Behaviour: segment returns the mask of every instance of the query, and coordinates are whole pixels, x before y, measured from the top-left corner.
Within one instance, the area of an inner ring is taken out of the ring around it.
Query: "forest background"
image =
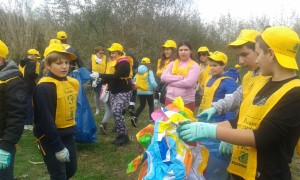
[[[156,60],[160,58],[161,52],[161,45],[168,39],[172,39],[178,42],[185,40],[190,41],[195,53],[199,47],[204,45],[209,47],[211,51],[224,51],[229,57],[229,65],[233,65],[239,61],[231,50],[226,49],[226,45],[237,37],[241,29],[247,28],[251,28],[263,31],[267,26],[274,25],[290,25],[296,32],[300,33],[300,17],[295,13],[289,16],[282,15],[281,17],[276,19],[262,15],[260,16],[251,16],[246,20],[233,17],[228,13],[212,21],[208,21],[200,17],[201,12],[192,0],[45,0],[45,3],[37,5],[35,0],[10,0],[0,6],[0,39],[4,41],[8,46],[10,50],[9,58],[17,62],[25,56],[28,49],[35,48],[42,54],[48,45],[50,39],[56,37],[56,32],[62,30],[67,32],[68,36],[68,42],[77,49],[85,65],[88,67],[90,63],[90,56],[94,51],[94,47],[101,45],[108,47],[114,42],[120,42],[124,47],[125,51],[134,54],[139,60],[143,57],[148,56],[156,65]]]

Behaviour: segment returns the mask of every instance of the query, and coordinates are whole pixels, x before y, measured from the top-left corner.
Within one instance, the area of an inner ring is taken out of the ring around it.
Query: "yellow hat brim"
[[[289,69],[299,70],[296,59],[292,57],[279,53],[274,51],[275,55],[276,58],[279,64],[283,67]]]
[[[247,43],[248,42],[250,41],[244,40],[238,39],[240,40],[237,40],[227,45],[227,48],[231,48],[236,46],[240,46]]]

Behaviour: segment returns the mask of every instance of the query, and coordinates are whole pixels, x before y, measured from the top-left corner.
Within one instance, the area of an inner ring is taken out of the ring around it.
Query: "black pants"
[[[43,141],[43,138],[41,141],[42,147],[47,155],[43,155],[43,158],[49,172],[51,180],[66,180],[72,177],[75,173],[77,169],[77,163],[76,150],[75,137],[73,136],[69,136],[67,137],[62,138],[63,143],[68,150],[70,155],[70,162],[66,163],[62,163],[56,159],[55,154],[56,153],[50,145]]]
[[[5,169],[0,169],[0,180],[13,180],[14,178],[14,165],[16,150],[15,146],[13,145],[8,152],[11,153],[11,157],[10,166]]]
[[[144,109],[146,104],[146,100],[147,100],[149,108],[149,117],[150,119],[148,120],[152,120],[151,115],[154,110],[154,103],[153,94],[149,95],[138,95],[140,103],[139,107],[138,108],[135,113],[135,117],[138,117],[140,114]]]

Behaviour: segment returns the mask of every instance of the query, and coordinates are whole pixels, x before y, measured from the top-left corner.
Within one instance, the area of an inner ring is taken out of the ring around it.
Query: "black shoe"
[[[100,126],[100,127],[103,132],[103,133],[107,135],[108,133],[107,127],[107,123],[102,123]]]
[[[135,106],[133,105],[129,105],[128,110],[128,111],[131,116],[135,116],[134,115]]]
[[[132,117],[131,120],[132,126],[137,127],[137,118],[136,117]]]
[[[118,146],[121,146],[128,143],[129,142],[129,138],[128,135],[124,134],[120,135],[117,136],[117,137],[112,143]]]

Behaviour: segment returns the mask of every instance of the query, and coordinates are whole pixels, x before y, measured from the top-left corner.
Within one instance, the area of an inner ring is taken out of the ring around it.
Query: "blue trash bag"
[[[74,73],[74,71],[69,75],[74,78],[75,78],[79,81],[80,85],[79,91],[78,94],[77,102],[76,119],[75,117],[76,123],[76,134],[75,138],[76,142],[83,143],[96,143],[97,141],[97,128],[94,119],[93,114],[91,110],[89,102],[84,90],[83,84],[89,81],[90,79],[90,72],[85,68],[80,68],[75,71]]]
[[[227,168],[229,165],[231,158],[231,156],[222,156],[219,152],[220,141],[215,139],[205,139],[200,141],[200,143],[206,147],[208,149],[209,153],[209,157],[205,175],[206,180],[229,180],[230,178],[228,171],[227,173]],[[215,123],[219,122],[219,119],[213,117],[210,123]],[[197,117],[198,121],[201,122],[206,122],[205,119],[204,119]]]

